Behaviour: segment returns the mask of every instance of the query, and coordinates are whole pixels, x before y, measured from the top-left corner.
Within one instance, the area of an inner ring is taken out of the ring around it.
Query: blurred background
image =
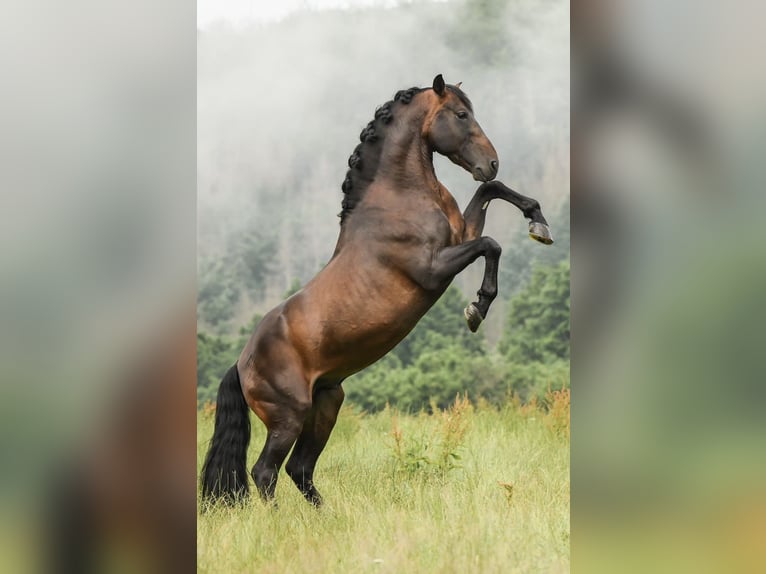
[[[572,13],[573,128],[572,231],[572,565],[576,572],[752,572],[764,570],[766,521],[763,337],[766,233],[762,224],[765,91],[762,61],[764,4],[755,2],[595,1],[578,2]]]
[[[0,572],[55,571],[164,571],[174,566],[186,573],[194,568],[195,466],[195,398],[194,394],[196,241],[195,234],[195,8],[184,2],[49,2],[37,0],[5,4],[0,22],[0,198],[0,342]]]

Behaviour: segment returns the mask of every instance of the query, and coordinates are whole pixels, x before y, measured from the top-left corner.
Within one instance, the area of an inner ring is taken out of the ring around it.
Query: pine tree
[[[504,334],[500,344],[500,350],[512,361],[522,363],[535,361],[544,363],[569,358],[570,268],[568,261],[564,261],[553,267],[537,267],[528,286],[511,300],[509,313]]]

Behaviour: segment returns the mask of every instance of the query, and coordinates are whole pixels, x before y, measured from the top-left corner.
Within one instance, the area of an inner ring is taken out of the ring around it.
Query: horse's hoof
[[[464,314],[468,327],[471,332],[476,332],[478,328],[483,320],[483,318],[479,310],[474,303],[470,303],[464,310]]]
[[[533,239],[547,245],[553,244],[553,240],[549,228],[546,224],[538,222],[530,222],[529,227],[529,236]]]

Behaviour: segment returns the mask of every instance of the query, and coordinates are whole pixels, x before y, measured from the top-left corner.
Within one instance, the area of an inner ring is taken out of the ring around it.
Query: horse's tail
[[[249,489],[246,468],[246,454],[250,438],[250,428],[249,409],[242,392],[236,363],[224,375],[218,390],[213,435],[201,473],[202,498],[212,501],[221,500],[232,504],[247,497]]]

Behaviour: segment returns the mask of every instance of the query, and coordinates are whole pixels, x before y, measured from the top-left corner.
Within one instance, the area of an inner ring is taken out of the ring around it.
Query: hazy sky
[[[237,0],[197,0],[197,24],[200,29],[218,21],[223,21],[233,25],[243,25],[255,21],[261,22],[278,20],[293,12],[303,9],[311,9],[318,10],[332,8],[343,8],[375,5],[390,6],[401,3],[401,0]]]

